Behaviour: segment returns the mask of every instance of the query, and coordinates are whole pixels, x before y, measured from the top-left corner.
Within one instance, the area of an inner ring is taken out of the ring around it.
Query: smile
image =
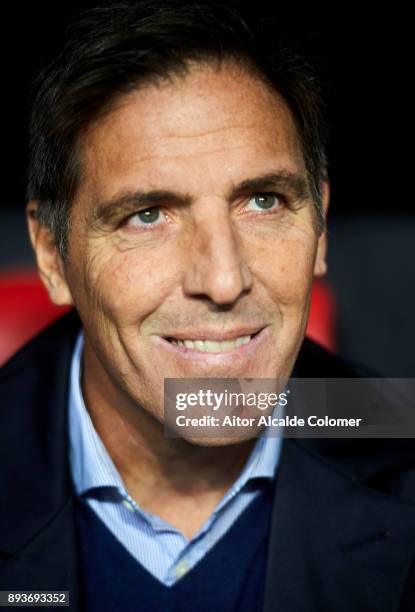
[[[241,346],[250,342],[252,338],[252,335],[245,335],[232,339],[223,341],[205,340],[197,340],[185,339],[181,340],[172,338],[168,340],[174,345],[203,352],[212,353],[224,353],[229,352]]]
[[[161,347],[169,352],[176,360],[204,365],[228,365],[233,366],[238,363],[243,364],[247,358],[254,358],[258,350],[264,350],[271,336],[271,330],[269,326],[253,328],[218,332],[211,330],[188,331],[174,336],[158,336],[157,342]]]

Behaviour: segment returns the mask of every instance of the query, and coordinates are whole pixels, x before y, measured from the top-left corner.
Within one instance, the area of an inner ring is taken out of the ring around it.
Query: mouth
[[[230,365],[243,364],[247,358],[254,358],[258,350],[263,351],[270,337],[270,326],[253,329],[242,329],[227,333],[201,332],[197,333],[189,332],[172,336],[158,337],[158,341],[165,350],[177,359],[205,365]]]
[[[252,340],[260,331],[251,334],[241,335],[231,339],[222,340],[208,339],[182,339],[170,337],[165,339],[175,346],[182,348],[182,349],[193,350],[205,353],[228,353],[242,346],[249,344]]]

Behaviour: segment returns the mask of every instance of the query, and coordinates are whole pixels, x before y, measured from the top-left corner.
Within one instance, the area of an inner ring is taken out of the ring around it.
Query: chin
[[[256,438],[256,436],[251,436],[241,435],[241,438],[229,437],[224,438],[194,437],[189,437],[189,438],[182,436],[182,438],[188,443],[194,446],[209,448],[217,448],[229,446],[234,446],[240,444],[245,443]]]
[[[166,439],[180,439],[185,442],[194,446],[205,447],[220,447],[237,445],[259,437],[263,431],[263,428],[257,427],[253,427],[248,430],[247,428],[236,428],[227,433],[223,430],[217,432],[212,429],[205,429],[205,431],[195,430],[190,427],[185,430],[179,430],[176,428],[170,428],[165,424],[164,434]]]

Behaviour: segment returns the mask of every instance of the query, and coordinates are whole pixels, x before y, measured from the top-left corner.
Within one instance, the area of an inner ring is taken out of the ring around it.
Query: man
[[[306,441],[259,437],[241,430],[237,441],[222,438],[200,439],[190,429],[175,437],[165,436],[163,383],[166,378],[259,378],[287,380],[294,370],[301,377],[353,377],[357,374],[346,364],[304,338],[313,277],[325,274],[326,238],[324,226],[329,198],[319,91],[306,63],[285,49],[271,51],[268,36],[255,35],[234,10],[225,5],[151,2],[111,5],[88,12],[71,31],[64,51],[40,77],[32,114],[27,220],[40,274],[54,304],[73,305],[76,309],[44,332],[9,362],[2,372],[2,391],[0,585],[3,590],[69,591],[71,610],[247,610],[345,611],[392,610],[413,600],[407,579],[415,547],[415,510],[412,490],[402,486],[411,479],[412,446]],[[404,462],[409,472],[396,469]]]

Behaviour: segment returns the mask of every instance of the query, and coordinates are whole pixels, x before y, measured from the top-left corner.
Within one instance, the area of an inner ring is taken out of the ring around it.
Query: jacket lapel
[[[76,542],[72,502],[70,497],[67,502],[60,508],[55,516],[32,537],[19,551],[8,560],[0,562],[0,582],[2,589],[13,590],[42,590],[69,591],[70,610],[75,611],[81,610],[80,605],[79,583],[80,579],[77,557]]]
[[[70,610],[79,610],[79,582],[74,517],[72,506],[72,487],[69,468],[67,430],[67,396],[71,353],[80,323],[77,315],[73,312],[60,320],[44,334],[23,349],[2,371],[2,426],[0,432],[0,527],[0,588],[4,590],[70,590]]]
[[[354,474],[341,471],[321,451],[318,440],[297,441],[285,440],[276,484],[272,526],[269,549],[264,612],[279,612],[291,610],[298,612],[320,612],[324,611],[349,612],[393,612],[397,610],[408,572],[415,553],[415,504],[364,486],[357,477],[358,469],[354,466]],[[385,441],[377,439],[378,444],[385,448]],[[368,470],[366,460],[364,467],[366,477]]]

